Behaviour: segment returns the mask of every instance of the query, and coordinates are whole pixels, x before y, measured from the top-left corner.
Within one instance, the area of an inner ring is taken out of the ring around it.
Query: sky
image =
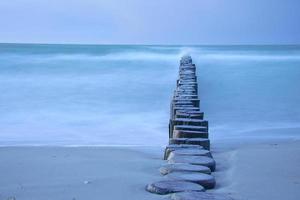
[[[65,43],[98,44],[300,44],[300,0],[294,0],[168,0],[43,0],[1,0],[0,5],[0,42],[5,43]]]

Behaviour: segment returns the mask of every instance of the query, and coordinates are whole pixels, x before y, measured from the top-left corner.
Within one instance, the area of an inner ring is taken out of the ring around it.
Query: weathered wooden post
[[[192,62],[191,56],[185,56],[180,59],[179,75],[173,97],[170,104],[169,137],[169,144],[165,149],[164,158],[168,163],[160,168],[161,174],[166,176],[167,180],[157,182],[147,185],[146,190],[153,193],[162,194],[168,194],[173,193],[170,199],[183,200],[199,199],[204,200],[214,199],[217,200],[230,200],[231,198],[218,194],[204,193],[205,189],[211,189],[215,187],[215,178],[210,174],[215,170],[216,164],[210,151],[210,143],[208,129],[208,121],[204,120],[204,114],[200,109],[200,100],[198,94],[198,86],[196,72],[196,66]]]

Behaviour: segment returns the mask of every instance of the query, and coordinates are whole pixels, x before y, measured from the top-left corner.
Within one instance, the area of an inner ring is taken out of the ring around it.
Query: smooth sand
[[[221,192],[230,194],[234,199],[239,200],[300,200],[300,141],[291,139],[265,140],[254,139],[254,140],[245,142],[242,141],[223,144],[215,144],[216,148],[214,154],[213,154],[217,162],[217,170],[215,173],[216,179],[218,183],[215,192]]]
[[[145,185],[152,181],[159,180],[160,176],[158,170],[162,162],[162,149],[158,147],[146,149],[139,149],[133,150],[129,148],[103,147],[17,147],[0,147],[0,200],[5,200],[12,196],[17,200],[83,200],[92,199],[115,200],[121,199],[127,200],[152,200],[162,198],[162,197],[149,193],[144,190]]]
[[[166,199],[162,196],[148,193],[144,190],[145,184],[162,179],[158,171],[162,163],[163,149],[159,147],[143,148],[90,147],[0,147],[0,200],[6,200],[10,197],[14,197],[18,200],[61,200],[99,199],[110,200],[145,200]],[[263,140],[254,139],[245,141],[232,139],[213,142],[212,147],[213,155],[217,162],[217,170],[214,174],[217,181],[217,188],[209,192],[219,192],[228,194],[237,200],[300,200],[300,141],[291,139]]]

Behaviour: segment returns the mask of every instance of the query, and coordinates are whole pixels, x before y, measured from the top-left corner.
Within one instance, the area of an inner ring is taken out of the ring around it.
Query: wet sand
[[[241,141],[229,144],[219,145],[221,147],[215,149],[214,157],[215,157],[217,164],[217,171],[214,173],[218,182],[216,192],[220,192],[228,194],[237,200],[264,200],[268,199],[277,200],[300,200],[300,140],[288,139],[260,140],[258,139],[246,142]]]
[[[3,200],[13,197],[17,200],[30,200],[34,199],[45,200],[77,200],[96,199],[115,200],[119,199],[142,200],[140,199],[149,200],[159,199],[159,196],[149,193],[144,190],[145,185],[152,181],[160,179],[158,169],[162,162],[162,151],[159,147],[149,148],[138,148],[100,147],[1,147],[0,150],[0,199]]]
[[[45,200],[65,200],[96,199],[115,200],[119,199],[130,200],[144,200],[165,199],[166,197],[149,193],[144,190],[145,184],[162,179],[158,171],[161,164],[166,163],[162,160],[163,148],[158,147],[60,147],[0,147],[0,199],[5,200],[13,196],[17,200],[30,200],[34,199]],[[268,199],[277,200],[300,200],[300,140],[292,139],[254,139],[245,141],[232,139],[232,140],[217,141],[212,144],[212,152],[217,163],[217,170],[213,173],[217,181],[217,188],[207,192],[218,192],[228,194],[237,200],[264,200]]]

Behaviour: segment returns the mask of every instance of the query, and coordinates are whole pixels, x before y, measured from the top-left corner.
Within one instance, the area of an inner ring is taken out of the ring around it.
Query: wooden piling
[[[198,94],[198,88],[196,67],[190,56],[185,56],[180,59],[179,75],[176,83],[176,87],[170,105],[169,136],[169,145],[165,148],[164,159],[170,163],[164,166],[160,169],[162,175],[167,175],[167,181],[163,182],[157,182],[147,185],[148,191],[160,194],[163,193],[174,193],[173,198],[176,198],[176,194],[183,194],[189,197],[195,197],[202,196],[211,198],[203,198],[203,200],[213,199],[214,195],[212,194],[207,195],[197,194],[198,193],[203,193],[202,188],[211,189],[215,187],[215,178],[210,173],[215,170],[216,163],[215,162],[210,151],[210,143],[208,129],[208,121],[204,119],[204,114],[200,109],[200,100]],[[185,190],[185,183],[197,183],[200,186],[199,191],[191,191]],[[224,195],[224,199],[230,199],[230,198]],[[181,187],[180,191],[176,189]],[[219,199],[220,195],[215,197]],[[199,199],[197,198],[188,198],[191,199]]]

